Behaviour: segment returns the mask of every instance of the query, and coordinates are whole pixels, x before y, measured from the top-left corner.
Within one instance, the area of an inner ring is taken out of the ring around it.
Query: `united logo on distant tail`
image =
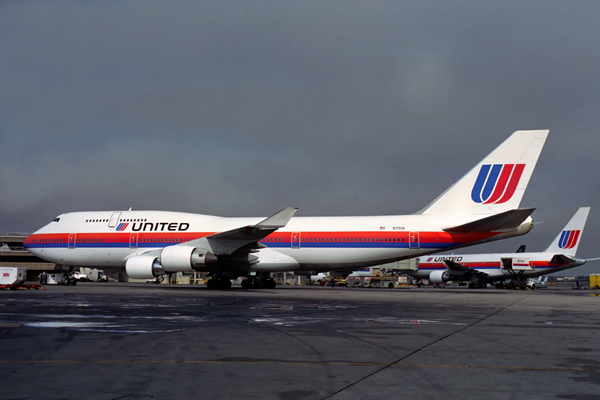
[[[486,164],[482,166],[472,191],[472,200],[477,203],[488,204],[501,204],[510,200],[514,194],[524,170],[525,164]]]
[[[562,232],[559,242],[559,248],[564,249],[569,249],[574,248],[577,243],[580,234],[580,230],[576,230],[568,231],[566,230]]]

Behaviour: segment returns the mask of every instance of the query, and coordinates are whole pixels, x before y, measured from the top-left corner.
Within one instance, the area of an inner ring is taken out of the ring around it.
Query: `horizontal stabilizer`
[[[528,208],[526,209],[516,209],[507,211],[465,224],[449,228],[444,228],[444,231],[451,233],[475,233],[499,231],[517,228],[531,215],[535,208]]]
[[[568,256],[562,254],[558,254],[553,256],[553,257],[549,263],[552,265],[557,265],[568,264],[575,261],[576,260]]]

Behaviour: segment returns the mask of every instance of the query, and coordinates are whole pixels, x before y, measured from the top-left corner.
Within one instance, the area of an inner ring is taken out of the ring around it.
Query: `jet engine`
[[[205,250],[187,246],[168,246],[161,251],[160,259],[160,263],[166,272],[192,272],[200,270],[211,264],[219,262],[217,256]]]
[[[432,271],[430,274],[429,279],[431,283],[437,285],[442,284],[449,281],[450,279],[448,272],[445,270],[438,270],[436,271]]]
[[[158,260],[157,257],[141,255],[143,256],[137,256],[130,258],[126,261],[126,272],[129,277],[135,279],[150,279],[164,274],[165,272]]]
[[[162,250],[159,257],[147,255],[134,256],[128,259],[125,266],[128,276],[135,279],[151,279],[166,273],[179,272],[192,272],[201,270],[211,264],[217,263],[218,259],[216,255],[201,249],[185,246],[169,246]]]

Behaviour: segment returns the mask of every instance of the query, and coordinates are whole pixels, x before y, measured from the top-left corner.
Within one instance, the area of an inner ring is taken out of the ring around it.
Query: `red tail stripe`
[[[506,202],[513,196],[521,177],[525,167],[525,164],[517,164],[514,169],[507,188],[505,192],[503,197],[494,204],[501,204]]]
[[[514,168],[514,164],[506,164],[503,168],[500,176],[496,185],[493,193],[488,200],[483,203],[486,204],[494,203],[501,197],[505,190],[509,179]]]

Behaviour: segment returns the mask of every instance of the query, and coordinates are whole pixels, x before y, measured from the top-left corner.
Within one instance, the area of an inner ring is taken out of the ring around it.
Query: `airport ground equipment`
[[[0,267],[0,289],[4,289],[11,290],[22,288],[27,289],[33,289],[38,290],[41,286],[38,284],[30,284],[26,283],[27,270],[25,268],[11,267]]]
[[[600,274],[590,274],[590,288],[595,289],[600,289]]]
[[[16,288],[22,284],[26,281],[26,269],[24,268],[0,267],[0,284],[2,288],[8,289],[12,289]]]
[[[73,273],[67,272],[65,273],[44,273],[40,274],[40,283],[43,285],[68,285],[75,286],[77,283],[77,279],[74,278]]]

